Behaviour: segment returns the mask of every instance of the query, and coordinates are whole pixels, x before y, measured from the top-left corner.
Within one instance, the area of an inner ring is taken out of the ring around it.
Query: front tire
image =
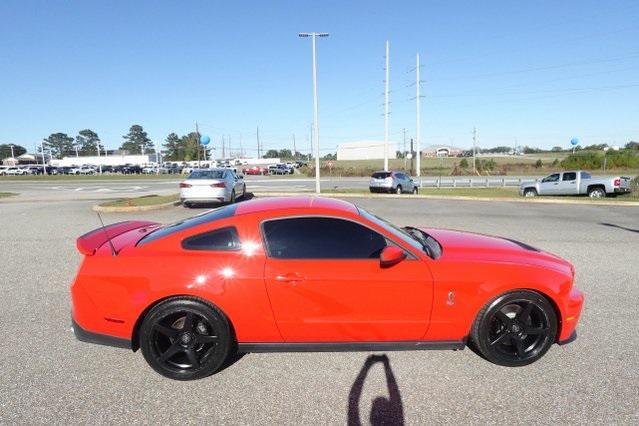
[[[165,377],[177,380],[192,380],[204,378],[214,373],[221,367],[228,356],[232,341],[229,323],[223,313],[213,306],[191,297],[181,297],[168,300],[157,305],[147,314],[140,328],[140,347],[147,363],[157,372]]]
[[[528,188],[526,189],[525,189],[523,194],[525,198],[526,197],[535,197],[538,195],[536,189],[532,188]]]
[[[230,199],[229,203],[232,204],[236,202],[236,195],[235,190],[232,190],[230,197]]]
[[[401,185],[398,185],[395,190],[395,192],[397,195],[401,195],[402,193],[402,189]]]
[[[522,290],[510,292],[498,297],[486,305],[477,316],[471,334],[472,343],[482,356],[494,364],[511,367],[524,366],[532,363],[541,358],[555,341],[557,333],[557,318],[554,308],[545,297],[535,292]]]
[[[412,193],[414,194],[412,195],[417,195],[418,193],[418,188],[415,186],[413,189]]]

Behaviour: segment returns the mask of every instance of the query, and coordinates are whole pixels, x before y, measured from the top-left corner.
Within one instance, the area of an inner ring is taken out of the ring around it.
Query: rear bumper
[[[90,332],[84,329],[72,318],[72,329],[76,338],[80,341],[90,343],[127,349],[132,349],[131,341],[126,339],[103,334]]]
[[[379,192],[377,193],[386,192],[390,192],[392,189],[392,187],[388,186],[387,187],[381,186],[369,186],[370,193],[371,192]]]

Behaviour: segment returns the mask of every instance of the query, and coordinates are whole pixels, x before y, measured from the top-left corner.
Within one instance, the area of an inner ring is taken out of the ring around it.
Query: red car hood
[[[551,268],[569,274],[574,274],[574,269],[571,263],[555,255],[541,250],[519,241],[498,237],[467,232],[443,229],[420,228],[439,242],[442,247],[442,258],[453,259],[472,260],[527,264]]]

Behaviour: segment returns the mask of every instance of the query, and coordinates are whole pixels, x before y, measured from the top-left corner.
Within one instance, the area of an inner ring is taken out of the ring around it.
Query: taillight
[[[614,181],[614,185],[615,187],[619,187],[621,183],[621,179],[620,178],[616,178]]]
[[[193,185],[183,182],[179,184],[179,188],[189,188]]]
[[[214,188],[225,188],[225,183],[220,182],[220,183],[211,184],[210,186]]]

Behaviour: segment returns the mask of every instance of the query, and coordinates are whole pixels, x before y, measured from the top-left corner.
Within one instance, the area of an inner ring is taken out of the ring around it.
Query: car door
[[[573,195],[578,194],[577,177],[577,172],[563,172],[558,186],[557,187],[557,195]]]
[[[432,302],[432,279],[426,263],[412,255],[398,264],[385,268],[380,267],[379,253],[390,241],[372,229],[350,220],[332,217],[305,216],[266,220],[261,227],[266,248],[265,283],[278,327],[285,342],[362,342],[419,340],[426,333]]]
[[[542,179],[539,185],[539,191],[540,195],[556,195],[558,191],[558,187],[559,183],[560,175],[559,173],[554,173]]]

